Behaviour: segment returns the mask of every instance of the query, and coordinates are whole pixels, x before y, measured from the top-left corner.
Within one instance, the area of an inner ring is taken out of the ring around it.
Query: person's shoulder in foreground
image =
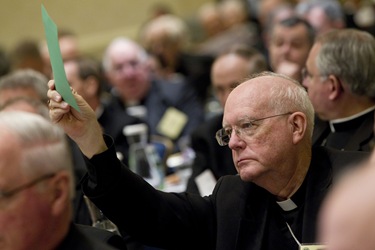
[[[107,249],[110,250],[114,249],[125,250],[127,249],[124,239],[119,235],[104,229],[94,228],[96,227],[85,225],[75,224],[71,226],[71,232],[68,236],[68,239],[65,244],[66,249],[84,249],[82,248],[74,248],[74,244],[76,244],[76,241],[81,242],[83,248],[84,241],[85,243],[92,248],[86,248],[94,250],[94,249],[103,250]]]
[[[0,144],[0,190],[0,206],[1,210],[0,217],[0,244],[2,249],[22,250],[27,249],[115,249],[105,245],[108,241],[104,238],[94,239],[78,232],[72,223],[73,207],[72,201],[74,196],[75,188],[72,159],[64,132],[41,115],[23,111],[4,111],[0,111],[0,135],[1,141],[6,142]]]
[[[324,202],[320,213],[318,230],[320,241],[325,242],[329,245],[332,250],[340,249],[354,250],[358,249],[369,250],[375,249],[375,240],[373,236],[375,232],[375,201],[374,197],[375,183],[374,181],[375,175],[374,161],[375,151],[373,151],[370,159],[364,162],[354,169],[347,171],[333,188]]]

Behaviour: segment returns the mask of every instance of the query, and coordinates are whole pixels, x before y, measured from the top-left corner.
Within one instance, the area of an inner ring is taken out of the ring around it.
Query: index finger
[[[55,84],[54,80],[50,80],[48,83],[48,85],[49,89],[47,93],[47,97],[50,99],[49,102],[50,103],[51,101],[60,102],[62,101],[62,97],[55,89]]]

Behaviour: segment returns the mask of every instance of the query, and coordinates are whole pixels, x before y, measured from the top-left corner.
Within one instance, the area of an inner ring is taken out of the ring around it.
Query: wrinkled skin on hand
[[[105,151],[107,148],[103,139],[101,127],[97,120],[95,112],[92,109],[80,95],[73,90],[72,93],[80,110],[80,112],[76,110],[63,100],[61,95],[55,90],[55,84],[53,79],[48,84],[49,89],[47,93],[49,100],[48,106],[50,110],[49,115],[52,122],[60,126],[71,139],[75,141],[85,155],[90,158],[95,154]]]

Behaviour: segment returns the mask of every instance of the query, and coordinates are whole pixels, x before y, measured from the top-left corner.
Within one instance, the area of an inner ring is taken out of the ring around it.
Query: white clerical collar
[[[285,211],[290,211],[295,209],[296,207],[297,209],[297,205],[289,198],[289,199],[282,201],[276,201],[279,206]]]
[[[329,122],[330,127],[331,131],[331,132],[335,132],[334,124],[341,123],[355,119],[367,113],[375,110],[375,106],[374,106],[367,109],[349,117],[337,119],[331,120]]]

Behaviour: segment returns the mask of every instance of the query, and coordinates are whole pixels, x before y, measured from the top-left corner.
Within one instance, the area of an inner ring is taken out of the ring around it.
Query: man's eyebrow
[[[240,118],[234,123],[235,125],[238,124],[245,122],[251,121],[255,119],[256,119],[258,118],[253,118],[247,115],[245,116]],[[222,126],[223,128],[228,127],[231,125],[225,124],[223,122]]]

